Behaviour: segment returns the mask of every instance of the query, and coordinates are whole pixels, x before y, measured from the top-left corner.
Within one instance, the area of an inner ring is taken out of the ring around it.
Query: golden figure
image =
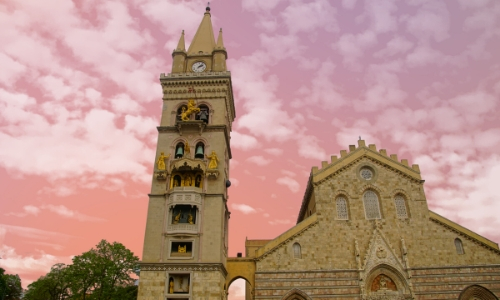
[[[171,279],[169,285],[169,293],[172,294],[174,293],[174,283],[173,279]]]
[[[181,253],[186,253],[187,245],[184,245],[184,247],[181,247],[179,244],[178,248],[178,252]]]
[[[190,225],[194,224],[193,219],[193,217],[191,213],[189,213],[188,216],[188,220],[189,224],[192,224]]]
[[[218,159],[216,154],[214,150],[213,150],[211,154],[212,155],[206,155],[206,157],[210,159],[210,161],[208,167],[210,169],[217,169],[218,163]]]
[[[182,109],[181,117],[182,121],[189,121],[190,117],[193,113],[197,113],[200,112],[200,108],[197,108],[194,100],[192,99],[191,99],[188,101],[187,110],[184,106]]]
[[[163,152],[162,151],[157,161],[157,166],[158,170],[164,170],[166,169],[165,160],[169,158],[170,156],[170,154],[169,153],[166,157]]]
[[[184,156],[189,155],[190,155],[190,147],[188,143],[188,142],[187,140],[184,146]]]
[[[187,175],[185,178],[185,186],[192,186],[192,181],[191,176]]]
[[[197,175],[195,179],[195,187],[200,187],[201,185],[201,175]]]
[[[178,216],[177,214],[174,218],[173,224],[178,224],[180,220],[181,216],[181,211],[179,211]]]

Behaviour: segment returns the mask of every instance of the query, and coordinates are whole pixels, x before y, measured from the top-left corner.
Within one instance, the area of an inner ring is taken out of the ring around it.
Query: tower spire
[[[186,51],[185,46],[184,30],[182,30],[181,36],[178,43],[177,48],[176,47],[175,51]]]
[[[222,49],[226,48],[224,46],[222,32],[222,27],[219,32],[219,35],[218,36],[216,48],[218,49]]]
[[[216,45],[212,26],[210,10],[209,4],[208,2],[204,16],[198,29],[194,37],[188,50],[188,55],[192,55],[206,53],[211,54],[214,49]]]

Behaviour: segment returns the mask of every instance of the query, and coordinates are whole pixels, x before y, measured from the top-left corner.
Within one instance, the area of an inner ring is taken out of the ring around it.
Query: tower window
[[[175,154],[175,158],[182,158],[184,155],[184,143],[178,143],[176,146]]]
[[[294,243],[293,246],[293,254],[295,259],[300,259],[301,257],[301,247],[299,243]]]
[[[455,244],[457,254],[461,255],[465,253],[464,252],[462,241],[458,238],[456,238],[454,242]]]
[[[396,195],[396,196],[394,199],[395,206],[396,210],[397,217],[400,218],[404,219],[408,218],[408,215],[405,201],[406,202],[404,197],[400,195]]]
[[[201,142],[200,142],[196,144],[195,151],[195,158],[202,159],[203,159],[205,154],[204,149],[204,144]]]
[[[364,193],[363,198],[365,211],[365,215],[366,219],[381,219],[381,215],[380,210],[378,197],[376,193],[373,191],[369,190]]]
[[[336,202],[337,215],[337,219],[342,220],[348,220],[348,216],[347,201],[344,197],[340,196],[341,197],[337,197]]]
[[[196,115],[196,120],[201,120],[206,123],[208,123],[209,119],[209,109],[207,105],[202,104],[198,106],[200,110]]]

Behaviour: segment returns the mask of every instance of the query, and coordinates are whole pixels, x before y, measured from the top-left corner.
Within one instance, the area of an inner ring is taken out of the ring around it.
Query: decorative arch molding
[[[305,292],[299,289],[295,288],[289,291],[283,296],[282,300],[311,300],[312,298],[308,296]]]
[[[334,200],[338,197],[340,196],[344,196],[346,199],[347,200],[352,199],[352,198],[346,190],[337,190],[333,195],[332,199]]]
[[[365,283],[363,287],[363,291],[365,295],[364,299],[370,300],[381,299],[393,300],[408,299],[412,299],[411,291],[409,282],[404,277],[399,270],[387,264],[380,264],[373,268],[366,277]]]
[[[485,288],[479,285],[471,285],[463,290],[460,295],[458,299],[461,300],[498,300],[498,299],[492,292]]]
[[[397,196],[398,195],[402,195],[405,199],[406,201],[410,201],[411,198],[410,197],[408,193],[402,189],[396,189],[391,192],[391,198],[393,198]]]
[[[361,195],[365,193],[368,190],[372,190],[376,192],[381,199],[383,196],[384,195],[382,190],[378,187],[372,184],[365,184],[367,185],[363,185],[360,189],[359,192]]]

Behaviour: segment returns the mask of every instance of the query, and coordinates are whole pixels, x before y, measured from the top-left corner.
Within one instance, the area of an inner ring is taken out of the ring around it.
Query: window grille
[[[301,247],[299,243],[295,243],[294,242],[293,247],[294,258],[301,258]]]
[[[367,219],[381,219],[381,216],[379,204],[378,197],[376,193],[370,190],[364,193],[363,199],[364,201],[365,215]]]
[[[408,218],[408,215],[406,206],[405,199],[403,196],[399,195],[397,195],[394,200],[396,209],[396,213],[398,218],[404,218],[404,219]]]
[[[342,220],[348,220],[348,216],[347,203],[346,199],[343,197],[337,197],[336,202],[337,215],[337,219]]]

